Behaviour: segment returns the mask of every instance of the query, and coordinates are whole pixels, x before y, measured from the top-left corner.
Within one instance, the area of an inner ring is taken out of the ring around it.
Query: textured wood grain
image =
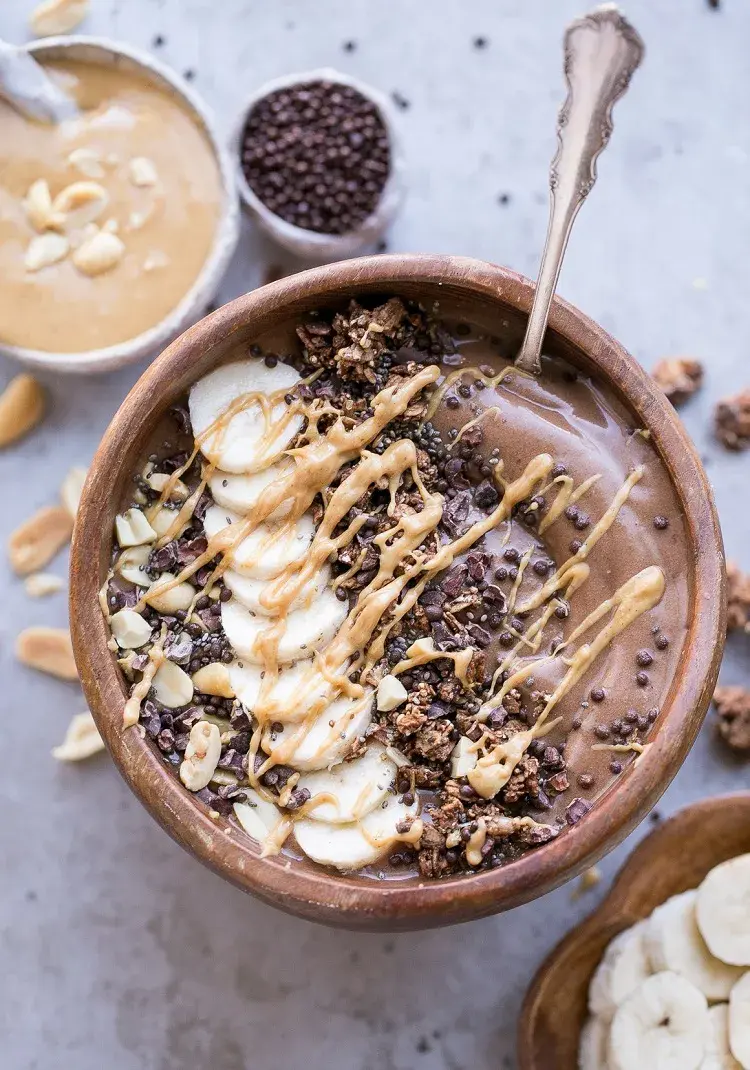
[[[499,334],[504,320],[522,321],[530,307],[534,287],[529,280],[506,269],[462,257],[415,255],[369,257],[313,269],[281,280],[236,299],[190,328],[157,359],[133,388],[108,428],[93,462],[76,523],[71,560],[71,629],[82,685],[102,736],[125,780],[167,832],[205,864],[245,890],[282,909],[332,925],[387,930],[438,926],[496,913],[535,898],[581,872],[626,835],[657,801],[687,754],[705,715],[718,672],[724,638],[725,584],[723,549],[710,487],[678,416],[639,365],[601,328],[557,297],[552,305],[546,346],[587,372],[595,371],[633,411],[640,427],[650,428],[657,449],[677,486],[685,516],[690,553],[691,613],[682,663],[662,712],[653,744],[586,819],[553,842],[510,865],[469,878],[425,883],[415,879],[382,883],[346,876],[333,876],[303,861],[290,863],[286,858],[261,859],[249,840],[209,817],[204,806],[186,793],[137,729],[121,731],[125,686],[107,645],[107,630],[96,598],[111,558],[113,521],[117,505],[154,422],[193,382],[219,363],[231,348],[306,312],[356,295],[398,293],[431,305],[437,299]]]
[[[684,809],[649,835],[630,856],[615,880],[612,890],[597,911],[560,943],[541,966],[527,994],[519,1023],[519,1070],[577,1070],[577,1056],[580,1031],[585,1020],[588,989],[591,978],[607,946],[618,933],[650,915],[653,910],[671,896],[696,887],[714,866],[739,854],[750,852],[750,791],[701,801]]]

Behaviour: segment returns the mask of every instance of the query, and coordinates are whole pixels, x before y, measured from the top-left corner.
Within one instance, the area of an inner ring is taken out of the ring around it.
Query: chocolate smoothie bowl
[[[374,257],[313,270],[260,289],[222,308],[178,339],[134,387],[104,437],[83,496],[73,545],[71,614],[76,657],[87,699],[114,759],[131,787],[171,835],[219,873],[268,902],[311,919],[355,927],[418,928],[470,919],[526,902],[568,879],[621,840],[663,792],[694,740],[715,682],[723,638],[723,551],[708,484],[679,420],[637,364],[597,326],[559,299],[553,304],[541,377],[533,378],[514,367],[534,289],[529,281],[508,271],[461,257]]]

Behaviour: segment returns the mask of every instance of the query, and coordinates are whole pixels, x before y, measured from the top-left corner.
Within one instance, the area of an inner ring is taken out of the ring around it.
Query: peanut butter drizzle
[[[442,659],[451,660],[454,665],[454,673],[464,686],[468,686],[468,669],[476,650],[474,646],[469,646],[459,651],[443,651],[436,648],[432,637],[424,637],[414,642],[406,651],[407,657],[398,662],[390,671],[393,675],[398,675],[414,667],[425,664],[431,661]]]
[[[423,419],[423,423],[429,422],[437,410],[445,395],[452,385],[464,375],[472,375],[475,379],[480,380],[488,387],[497,387],[512,371],[521,376],[526,374],[513,365],[507,365],[499,371],[497,375],[491,377],[487,376],[477,368],[473,366],[462,367],[450,372],[432,395]]]
[[[152,684],[156,672],[166,659],[164,652],[164,645],[167,635],[167,624],[162,624],[160,637],[153,645],[148,653],[149,661],[143,672],[141,680],[137,683],[125,704],[123,714],[123,728],[127,728],[137,724],[140,716],[141,703],[147,696]]]
[[[601,478],[600,474],[594,474],[582,483],[578,488],[574,489],[573,479],[567,475],[557,477],[548,488],[543,488],[540,493],[544,494],[546,490],[557,484],[559,488],[554,501],[540,522],[538,528],[540,535],[558,519],[567,507],[575,503]]]
[[[561,587],[561,581],[575,564],[585,560],[601,538],[609,529],[614,522],[620,509],[627,499],[633,486],[643,477],[645,469],[641,464],[630,474],[617,492],[612,502],[600,519],[594,526],[577,552],[565,561],[547,582],[532,596],[518,608],[517,613],[528,612],[539,607]]]
[[[570,638],[582,634],[611,609],[615,610],[611,620],[605,625],[590,644],[582,644],[567,663],[569,668],[549,699],[532,729],[518,733],[506,742],[494,747],[479,759],[476,768],[468,773],[469,782],[480,795],[487,798],[494,797],[482,793],[498,783],[493,794],[506,784],[532,740],[550,729],[549,715],[560,700],[575,684],[612,640],[641,615],[657,605],[664,592],[665,580],[663,572],[656,566],[650,566],[637,574],[619,588],[611,598],[606,600],[582,622]],[[482,706],[479,713],[486,715],[498,706],[507,692],[530,675],[539,666],[551,660],[553,656],[548,656],[530,664],[524,665],[508,678],[497,696]]]

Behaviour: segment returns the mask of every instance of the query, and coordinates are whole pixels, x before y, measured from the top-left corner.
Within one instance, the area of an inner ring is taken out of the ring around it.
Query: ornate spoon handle
[[[551,303],[572,225],[578,211],[596,180],[596,160],[611,136],[613,105],[627,90],[632,74],[641,62],[644,52],[643,40],[613,4],[606,4],[568,26],[564,40],[564,70],[569,92],[558,117],[558,149],[550,169],[551,206],[547,235],[532,308],[524,340],[516,361],[518,367],[532,374],[540,374],[540,355]]]

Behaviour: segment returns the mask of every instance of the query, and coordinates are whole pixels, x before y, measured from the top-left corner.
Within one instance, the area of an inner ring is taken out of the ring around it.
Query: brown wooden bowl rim
[[[633,910],[628,900],[629,889],[642,869],[652,865],[659,843],[671,841],[683,826],[693,827],[697,816],[707,818],[714,813],[727,812],[739,805],[747,809],[750,817],[750,791],[741,791],[707,798],[683,807],[661,823],[639,842],[616,873],[609,892],[594,911],[567,933],[545,958],[537,970],[526,992],[518,1019],[518,1070],[539,1070],[534,1054],[534,1039],[537,1031],[536,1022],[545,997],[545,989],[549,976],[563,959],[567,958],[572,949],[593,939],[595,935],[606,930],[611,940],[620,932],[649,916],[651,911]],[[586,993],[595,968],[595,963],[586,979]],[[676,880],[675,894],[683,889],[680,882]]]
[[[361,928],[414,928],[443,925],[492,914],[535,898],[576,875],[624,838],[656,802],[687,755],[705,715],[717,677],[724,640],[725,576],[722,541],[711,490],[696,452],[676,413],[645,371],[602,328],[557,296],[552,305],[548,329],[581,354],[581,363],[597,366],[604,381],[624,398],[650,432],[681,498],[694,565],[693,607],[681,666],[655,740],[612,791],[600,799],[586,819],[548,844],[505,867],[468,877],[429,882],[384,882],[293,867],[284,856],[260,859],[247,838],[227,835],[190,796],[135,728],[123,733],[120,726],[124,698],[119,673],[107,645],[108,634],[96,597],[103,577],[91,563],[100,561],[103,539],[110,539],[112,488],[119,485],[121,458],[130,442],[142,434],[178,372],[191,364],[191,354],[205,351],[255,318],[280,312],[299,301],[336,299],[358,292],[398,292],[399,286],[426,284],[434,294],[443,286],[473,297],[499,301],[527,314],[535,287],[529,279],[505,268],[463,257],[422,254],[368,256],[312,269],[267,285],[238,298],[201,320],[172,343],[141,377],[116,413],[95,455],[83,493],[71,550],[70,618],[74,650],[84,692],[102,736],[125,780],[167,832],[200,860],[243,889],[280,908],[318,921]]]

